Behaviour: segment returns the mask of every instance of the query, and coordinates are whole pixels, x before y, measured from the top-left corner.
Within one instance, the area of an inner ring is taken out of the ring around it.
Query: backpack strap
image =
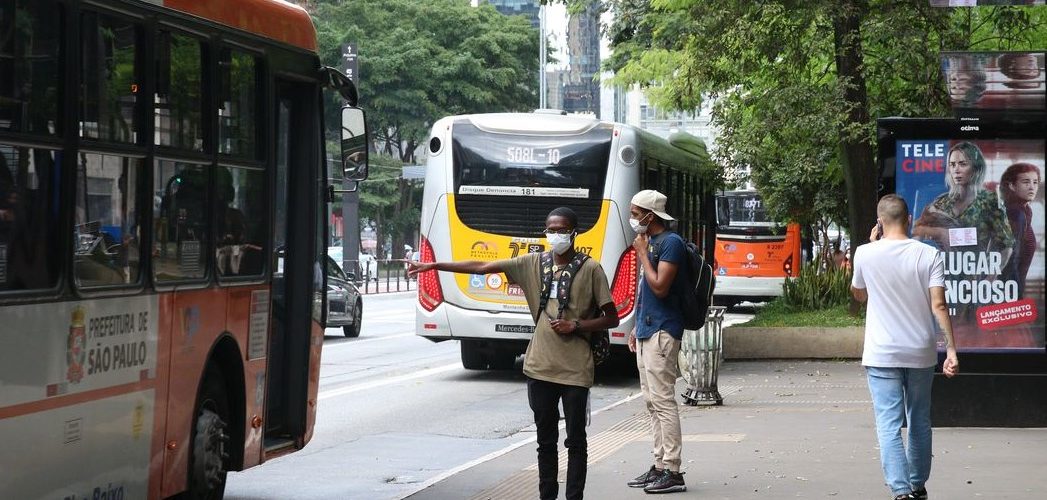
[[[539,256],[539,261],[541,281],[540,304],[537,320],[546,309],[550,297],[553,274],[553,268],[554,264],[552,252],[544,252]]]
[[[557,319],[563,318],[563,312],[566,307],[569,300],[569,291],[573,282],[573,278],[584,263],[590,256],[582,252],[576,252],[574,257],[567,265],[561,274],[558,286],[558,314]]]
[[[558,310],[557,319],[562,318],[564,310],[569,299],[569,293],[574,276],[588,258],[590,256],[582,252],[576,252],[574,258],[569,262],[561,273],[557,285]],[[543,252],[539,258],[542,283],[541,288],[539,314],[545,311],[551,294],[554,262],[552,252]]]

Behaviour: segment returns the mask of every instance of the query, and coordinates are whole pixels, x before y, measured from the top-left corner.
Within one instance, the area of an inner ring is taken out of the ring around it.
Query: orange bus
[[[326,283],[317,265],[325,250],[327,189],[322,116],[323,88],[335,89],[355,105],[355,88],[340,72],[321,67],[313,24],[304,9],[276,0],[96,0],[0,0],[0,437],[0,498],[111,499],[161,498],[183,493],[189,498],[221,498],[227,471],[245,469],[304,446],[310,439],[315,416]],[[343,109],[343,148],[353,134],[366,136],[362,110]],[[366,176],[366,159],[345,150],[360,166],[346,173],[354,181]]]
[[[768,218],[761,197],[755,190],[726,191],[717,196],[717,226],[714,271],[716,275],[715,303],[730,307],[742,301],[759,301],[783,295],[784,278],[798,276],[802,262],[800,229],[798,224],[793,223],[782,226]]]

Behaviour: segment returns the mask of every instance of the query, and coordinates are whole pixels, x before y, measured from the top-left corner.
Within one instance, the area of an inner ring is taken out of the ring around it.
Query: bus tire
[[[362,302],[358,297],[353,310],[353,320],[352,324],[343,327],[343,332],[346,338],[356,338],[360,335],[362,324]]]
[[[226,448],[229,444],[230,438],[227,430],[230,413],[225,381],[219,370],[209,365],[205,374],[205,379],[197,399],[189,462],[187,490],[177,498],[181,500],[220,500],[224,494],[229,458]]]
[[[460,343],[461,360],[464,368],[470,370],[486,370],[488,367],[488,355],[479,343],[474,341],[462,340]]]

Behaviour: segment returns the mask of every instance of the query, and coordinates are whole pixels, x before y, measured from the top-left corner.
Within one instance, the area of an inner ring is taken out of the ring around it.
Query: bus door
[[[264,446],[267,452],[305,445],[300,440],[305,434],[309,375],[311,322],[315,274],[312,243],[315,197],[312,181],[315,159],[315,137],[319,132],[309,125],[316,115],[315,85],[298,83],[278,82],[276,89],[275,125],[274,200],[273,250],[272,315],[268,357]]]

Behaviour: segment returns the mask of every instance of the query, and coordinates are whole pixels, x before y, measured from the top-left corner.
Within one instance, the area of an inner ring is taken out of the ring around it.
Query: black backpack
[[[679,298],[683,319],[683,325],[685,329],[692,330],[700,329],[705,324],[709,308],[712,303],[713,290],[715,285],[711,266],[704,259],[698,246],[692,242],[684,241],[686,253],[686,263],[678,269],[678,277],[682,286],[681,294]]]

